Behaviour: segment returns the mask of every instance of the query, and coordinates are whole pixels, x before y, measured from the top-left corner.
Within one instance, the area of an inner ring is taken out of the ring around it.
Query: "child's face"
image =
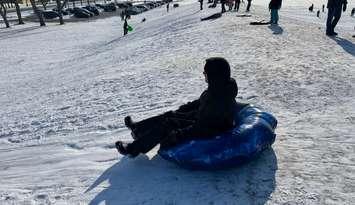
[[[207,75],[205,71],[203,71],[204,76],[205,78],[205,82],[208,83],[208,79]]]

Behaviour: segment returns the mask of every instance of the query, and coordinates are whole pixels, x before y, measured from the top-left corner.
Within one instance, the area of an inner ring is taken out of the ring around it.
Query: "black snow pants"
[[[328,8],[328,16],[326,26],[327,33],[331,33],[334,32],[334,28],[335,28],[341,16],[342,10],[342,6],[335,6],[337,7],[332,7]]]
[[[251,0],[248,0],[246,11],[249,12],[250,10],[251,4]]]
[[[221,6],[222,10],[221,13],[227,12],[226,11],[225,6],[226,0],[222,0],[221,2]]]
[[[235,5],[234,10],[239,11],[240,3],[240,1],[236,0],[235,1],[235,3],[234,7]]]
[[[187,119],[182,115],[171,112],[170,112],[150,118],[137,122],[135,124],[134,132],[137,138],[132,143],[128,145],[130,150],[141,153],[146,153],[157,145],[168,136],[171,131],[187,127],[193,124],[195,120]]]

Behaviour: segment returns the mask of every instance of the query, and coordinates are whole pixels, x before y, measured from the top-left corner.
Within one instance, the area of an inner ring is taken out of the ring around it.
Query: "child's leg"
[[[152,149],[157,145],[167,136],[168,132],[167,128],[162,124],[149,128],[151,129],[143,135],[142,135],[136,140],[129,144],[128,147],[129,152],[137,153],[146,153]]]
[[[163,114],[154,117],[148,118],[144,120],[137,122],[132,122],[130,117],[128,116],[125,118],[125,123],[127,127],[131,129],[133,134],[132,137],[135,139],[142,138],[140,137],[148,135],[151,133],[155,126],[159,125],[163,122],[166,117],[167,114]],[[128,117],[131,123],[127,123],[126,120]],[[128,124],[131,126],[127,126],[127,124]]]
[[[332,22],[334,15],[334,9],[332,8],[328,8],[328,15],[326,25],[326,32],[329,34],[331,34],[333,29],[332,28]]]
[[[278,24],[279,17],[278,13],[278,9],[275,9],[275,24]]]

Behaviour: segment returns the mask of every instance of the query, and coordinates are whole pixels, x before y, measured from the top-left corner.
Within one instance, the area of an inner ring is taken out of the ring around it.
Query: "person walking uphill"
[[[344,13],[346,10],[347,4],[347,0],[328,0],[327,9],[328,7],[328,16],[326,26],[326,35],[330,36],[334,36],[338,34],[334,31],[334,30],[341,16],[342,9]]]
[[[269,8],[271,12],[270,11],[271,16],[270,21],[271,24],[278,24],[279,17],[278,15],[278,11],[281,7],[282,3],[282,0],[271,0],[269,4]]]
[[[141,153],[145,153],[149,151],[158,144],[163,148],[168,148],[189,139],[196,138],[208,138],[230,129],[235,126],[234,118],[234,114],[244,107],[246,104],[237,103],[235,99],[238,93],[238,88],[235,80],[230,77],[230,68],[229,63],[223,58],[216,57],[207,59],[204,68],[204,72],[205,80],[208,84],[208,88],[201,94],[200,98],[181,106],[175,111],[170,111],[160,115],[137,122],[133,122],[130,116],[125,117],[125,125],[132,130],[132,136],[134,141],[130,143],[126,143],[118,140],[115,145],[119,153],[131,157],[135,157]]]
[[[128,31],[128,26],[127,19],[126,17],[123,25],[124,36],[127,35]]]

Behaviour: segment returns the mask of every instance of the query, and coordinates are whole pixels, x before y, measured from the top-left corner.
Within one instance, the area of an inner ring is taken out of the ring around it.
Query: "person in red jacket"
[[[208,138],[233,128],[235,124],[234,119],[235,112],[244,107],[245,105],[241,103],[237,103],[235,99],[238,93],[238,87],[234,79],[230,77],[230,68],[229,63],[223,58],[216,57],[207,59],[204,69],[204,73],[205,79],[208,84],[208,88],[201,94],[200,98],[181,106],[175,111],[170,111],[160,115],[143,120],[139,122],[133,122],[130,116],[125,117],[125,125],[132,130],[132,136],[134,141],[130,143],[126,143],[121,141],[116,141],[116,147],[119,153],[131,157],[135,157],[141,153],[146,153],[160,143],[160,147],[167,148],[173,146],[181,142],[194,138]]]

